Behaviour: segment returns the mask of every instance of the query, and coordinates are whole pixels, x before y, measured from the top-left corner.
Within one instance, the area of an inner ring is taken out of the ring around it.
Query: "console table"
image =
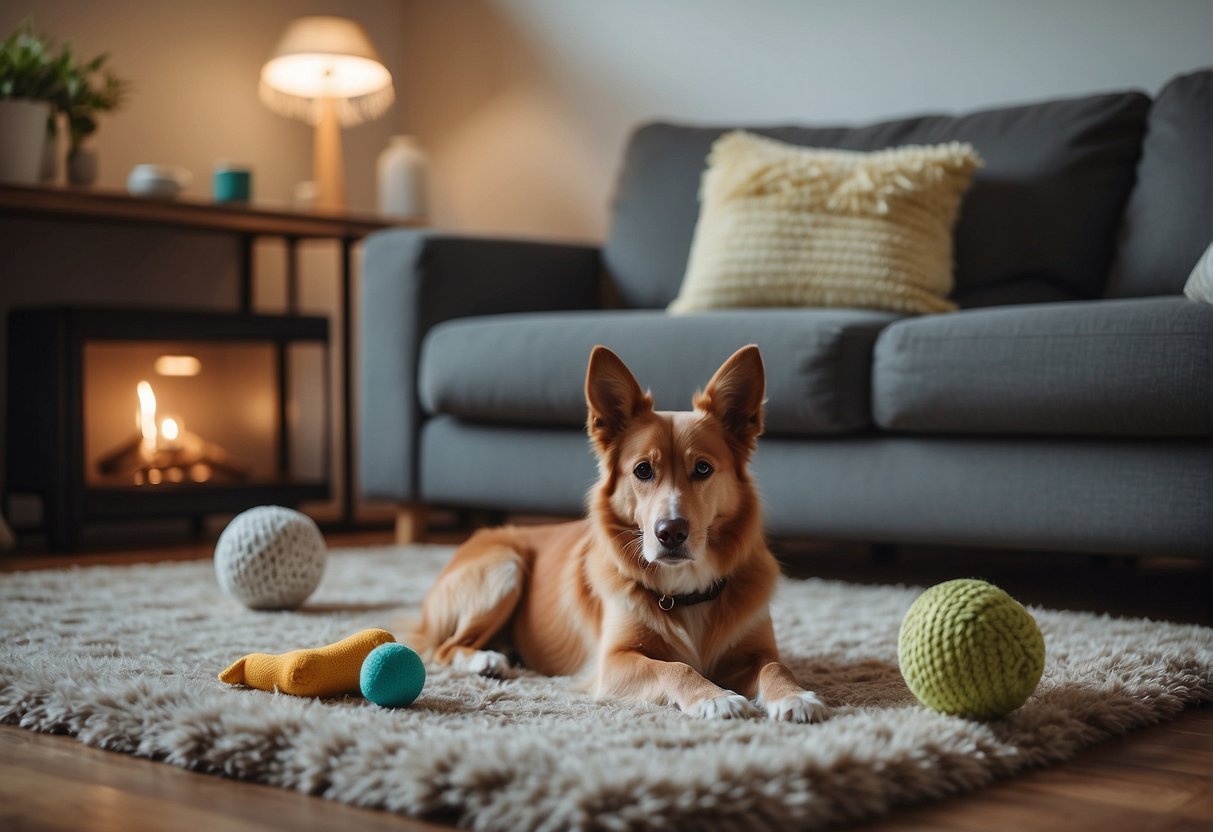
[[[222,204],[192,199],[147,199],[118,192],[75,188],[14,186],[0,184],[0,215],[68,222],[170,228],[174,230],[232,234],[240,245],[240,294],[237,311],[251,314],[253,293],[253,245],[258,237],[275,237],[286,241],[286,287],[288,315],[298,314],[297,243],[306,239],[333,239],[341,242],[340,273],[341,365],[342,451],[342,521],[347,524],[355,520],[354,478],[351,304],[351,246],[374,230],[411,224],[378,217],[333,213],[274,210],[238,204]]]

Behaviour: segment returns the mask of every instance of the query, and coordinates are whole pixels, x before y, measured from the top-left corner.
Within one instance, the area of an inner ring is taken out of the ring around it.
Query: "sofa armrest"
[[[457,236],[418,230],[390,230],[369,235],[364,248],[361,291],[360,382],[359,482],[364,496],[407,502],[417,501],[417,437],[422,417],[417,393],[419,345],[430,328],[447,319],[489,314],[597,308],[601,267],[598,247]]]

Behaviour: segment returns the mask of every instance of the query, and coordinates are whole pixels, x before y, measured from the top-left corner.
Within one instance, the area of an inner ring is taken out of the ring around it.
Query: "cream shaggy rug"
[[[215,673],[248,651],[276,652],[333,642],[363,627],[385,625],[407,608],[415,608],[451,549],[438,547],[334,552],[322,585],[301,612],[252,612],[221,595],[209,562],[26,573],[0,577],[0,721],[36,730],[74,735],[86,744],[403,814],[438,818],[480,829],[810,828],[871,817],[895,806],[969,790],[1026,767],[1060,761],[1099,739],[1164,719],[1188,704],[1213,699],[1213,629],[1034,609],[1049,653],[1044,678],[1028,704],[1001,721],[986,724],[938,715],[914,703],[896,668],[896,639],[901,618],[917,593],[915,589],[862,587],[817,580],[783,582],[777,597],[774,622],[788,666],[837,709],[826,723],[808,726],[752,721],[698,721],[663,707],[597,704],[562,681],[525,674],[504,683],[434,668],[420,699],[409,709],[385,710],[358,698],[318,701],[223,686]]]

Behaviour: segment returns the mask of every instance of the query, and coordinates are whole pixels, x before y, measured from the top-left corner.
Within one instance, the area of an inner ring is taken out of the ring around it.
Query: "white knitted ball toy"
[[[215,568],[220,587],[228,594],[253,609],[263,610],[296,608],[308,598],[320,582],[325,569],[326,549],[324,539],[314,521],[300,512],[280,506],[262,506],[245,511],[234,518],[218,538],[215,553]]]

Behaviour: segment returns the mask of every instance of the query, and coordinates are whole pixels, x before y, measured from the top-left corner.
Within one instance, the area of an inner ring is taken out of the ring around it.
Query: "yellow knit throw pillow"
[[[668,308],[675,313],[726,307],[816,306],[873,308],[913,314],[956,309],[947,297],[953,287],[953,228],[964,192],[981,160],[971,145],[904,146],[869,153],[800,147],[736,130],[721,137],[713,145],[701,186],[701,209],[680,294]]]

